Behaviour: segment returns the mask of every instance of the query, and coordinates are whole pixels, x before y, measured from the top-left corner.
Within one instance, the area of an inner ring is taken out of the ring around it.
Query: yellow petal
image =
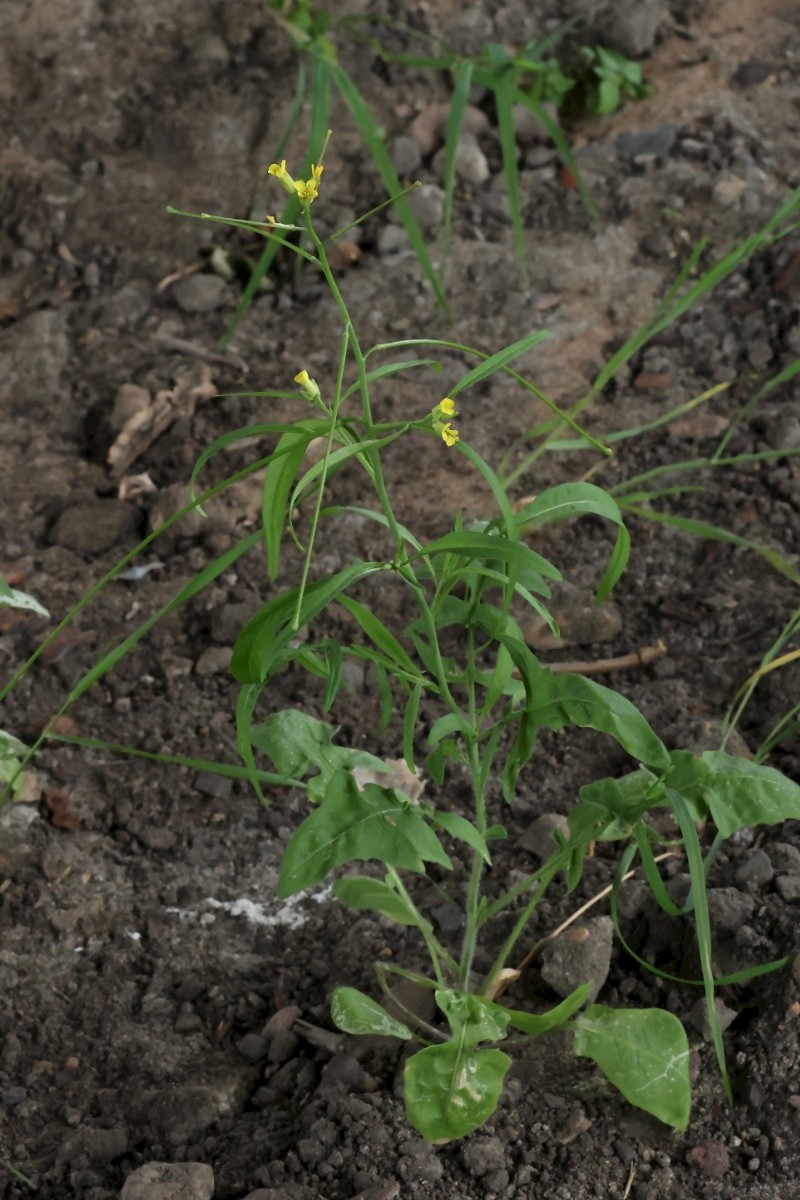
[[[442,428],[441,433],[442,438],[447,446],[450,447],[454,446],[458,441],[460,436],[458,430],[452,427],[451,423],[447,422]]]
[[[455,403],[451,398],[446,397],[439,403],[439,408],[442,413],[447,416],[453,416],[455,413]]]
[[[301,386],[305,386],[309,384],[310,378],[307,370],[301,370],[294,378],[294,382],[298,383]]]

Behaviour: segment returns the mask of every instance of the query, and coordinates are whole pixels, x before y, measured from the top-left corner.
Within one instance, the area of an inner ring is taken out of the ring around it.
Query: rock
[[[51,544],[65,547],[81,555],[99,554],[109,549],[120,541],[133,539],[136,530],[137,514],[131,507],[114,500],[95,499],[82,502],[65,509],[59,516],[50,532],[49,540]]]
[[[608,976],[611,958],[613,927],[609,917],[603,916],[567,930],[556,938],[546,943],[541,952],[542,964],[541,973],[543,978],[558,995],[565,998],[583,983],[592,982],[586,1003],[593,1003]]]
[[[214,799],[226,799],[232,792],[232,779],[212,772],[201,771],[195,776],[194,785],[197,791]]]
[[[104,301],[100,313],[100,323],[105,326],[109,325],[122,329],[136,325],[148,313],[151,302],[151,286],[148,280],[136,279],[130,281]]]
[[[475,1136],[466,1141],[460,1154],[467,1170],[475,1177],[480,1178],[505,1166],[506,1152],[504,1144],[497,1136]]]
[[[627,131],[620,134],[616,139],[614,144],[618,154],[624,160],[631,162],[644,156],[665,160],[676,138],[676,126],[670,123],[664,123],[655,129],[646,131]]]
[[[753,915],[754,903],[751,897],[742,894],[738,889],[731,887],[724,888],[709,888],[707,892],[708,908],[711,921],[712,932],[732,934]]]
[[[147,389],[130,383],[125,383],[118,390],[114,399],[110,420],[110,426],[113,433],[118,434],[130,418],[149,408],[151,404],[151,394]]]
[[[558,844],[553,836],[553,831],[559,829],[565,838],[569,838],[569,827],[567,819],[563,815],[552,813],[545,813],[532,822],[519,839],[519,843],[523,848],[530,851],[543,861],[549,858],[558,848]]]
[[[432,184],[424,184],[408,196],[408,203],[421,228],[424,235],[430,236],[438,232],[442,223],[444,208],[444,191],[439,187]]]
[[[790,903],[800,901],[800,877],[793,875],[778,875],[775,880],[775,885],[778,892],[785,901]]]
[[[228,295],[227,282],[216,274],[197,273],[183,278],[173,287],[173,297],[178,307],[183,311],[189,313],[205,313],[213,311],[224,304]]]
[[[722,207],[731,207],[738,203],[747,187],[747,181],[737,176],[725,173],[716,182],[712,190],[713,199]]]
[[[402,226],[387,223],[380,229],[377,240],[377,248],[379,255],[386,256],[395,254],[407,248],[408,244],[407,236]]]
[[[401,179],[413,176],[417,173],[422,161],[422,154],[419,143],[414,137],[407,135],[401,135],[392,142],[390,150],[391,158],[398,175]]]
[[[475,137],[470,134],[462,134],[456,147],[455,162],[455,168],[457,176],[466,183],[475,186],[479,186],[486,182],[490,174],[488,162]]]
[[[773,842],[766,845],[764,849],[776,873],[791,875],[800,875],[800,850],[792,844],[783,842]]]
[[[704,1175],[709,1178],[720,1178],[726,1174],[730,1167],[730,1154],[723,1142],[717,1139],[711,1139],[693,1147],[687,1152],[685,1160],[687,1164],[696,1168]]]
[[[267,1055],[269,1062],[275,1065],[280,1065],[288,1060],[294,1055],[299,1043],[299,1039],[296,1034],[288,1030],[283,1030],[275,1033],[270,1042]]]
[[[257,606],[252,602],[242,602],[225,604],[211,612],[210,631],[213,640],[223,645],[233,645],[247,623],[257,610]]]
[[[236,1042],[236,1049],[247,1061],[255,1063],[261,1062],[266,1056],[268,1046],[266,1039],[252,1032],[245,1035]]]
[[[249,1095],[249,1080],[248,1075],[229,1073],[208,1084],[170,1088],[157,1093],[143,1094],[141,1100],[143,1114],[149,1122],[171,1146],[180,1146],[200,1140],[219,1119],[231,1116],[241,1111]]]
[[[439,103],[429,105],[419,113],[407,131],[417,144],[423,158],[432,154],[442,140],[450,108],[450,103]],[[489,119],[483,111],[469,104],[464,110],[461,133],[477,137],[489,130],[490,126]]]
[[[190,488],[184,483],[174,483],[163,489],[158,495],[150,511],[149,518],[150,531],[154,531],[171,519],[191,501]],[[196,537],[207,525],[207,520],[193,507],[169,531],[173,537]]]
[[[523,149],[527,149],[533,146],[549,143],[551,139],[549,131],[538,115],[525,105],[515,105],[512,110],[512,121],[518,145]],[[554,123],[558,125],[558,114],[555,105],[548,103],[542,106]]]
[[[199,657],[195,665],[195,674],[204,677],[225,673],[229,670],[231,659],[231,649],[227,647],[209,647]]]
[[[443,1167],[436,1154],[435,1149],[421,1138],[412,1138],[402,1142],[399,1148],[401,1156],[397,1164],[397,1172],[405,1182],[435,1183],[443,1177]]]
[[[749,854],[735,871],[735,883],[744,890],[751,888],[756,889],[770,882],[774,875],[774,869],[769,858],[763,850],[758,849]]]
[[[176,1163],[150,1162],[135,1171],[127,1178],[120,1194],[120,1200],[212,1200],[214,1192],[214,1176],[210,1165],[199,1163]]]
[[[651,52],[655,45],[657,30],[665,14],[665,0],[616,0],[613,9],[613,16],[604,29],[604,44],[630,58],[638,58]]]
[[[708,1018],[708,1012],[705,998],[700,998],[693,1005],[688,1015],[688,1020],[703,1036],[705,1040],[711,1040],[711,1030]],[[716,997],[714,1002],[716,1012],[720,1027],[723,1032],[728,1028],[737,1015],[735,1011],[729,1008],[720,997]]]

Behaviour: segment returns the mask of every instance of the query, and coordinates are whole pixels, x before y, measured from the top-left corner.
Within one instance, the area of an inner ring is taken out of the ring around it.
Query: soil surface
[[[377,917],[340,911],[325,890],[280,905],[273,895],[282,849],[304,813],[304,796],[276,789],[263,809],[244,782],[51,742],[0,826],[0,1196],[92,1200],[181,1197],[266,1200],[459,1198],[796,1200],[800,1195],[800,975],[786,970],[722,993],[736,1105],[726,1104],[693,989],[662,982],[615,945],[600,999],[612,1005],[663,1005],[687,1021],[697,1082],[690,1127],[680,1135],[631,1108],[555,1038],[520,1051],[496,1116],[464,1142],[428,1147],[404,1121],[399,1047],[335,1034],[327,1014],[331,987],[345,983],[374,992],[374,961],[423,966],[417,938]],[[221,255],[240,273],[259,248],[231,229],[166,216],[166,206],[259,219],[278,203],[263,174],[293,99],[295,58],[263,2],[6,0],[0,18],[0,370],[0,569],[49,607],[53,622],[3,609],[0,664],[9,678],[52,626],[150,528],[179,509],[196,456],[221,433],[291,411],[253,391],[288,388],[301,366],[331,385],[341,333],[320,280],[282,261],[224,349],[220,342],[243,286],[214,272]],[[557,403],[573,402],[665,293],[698,237],[708,237],[704,266],[764,225],[797,183],[800,9],[785,0],[492,2],[468,11],[453,0],[401,5],[385,0],[368,10],[447,37],[467,51],[493,39],[515,47],[577,14],[576,39],[615,45],[641,59],[654,95],[607,118],[579,118],[565,128],[602,220],[593,224],[551,144],[519,132],[530,279],[523,279],[513,248],[496,126],[490,109],[458,182],[447,314],[439,309],[391,213],[368,221],[339,278],[363,343],[431,334],[494,351],[539,327],[551,333],[519,366]],[[590,521],[550,533],[540,543],[568,580],[555,598],[570,644],[540,649],[544,661],[606,659],[665,643],[666,653],[648,664],[602,676],[638,704],[669,746],[717,748],[725,709],[797,605],[797,585],[752,551],[635,517],[631,566],[599,620],[585,615],[611,545],[606,530]],[[800,355],[800,243],[796,232],[760,250],[621,371],[585,417],[600,434],[641,425],[716,384],[731,386],[671,425],[627,441],[591,478],[608,485],[669,463],[708,455],[754,393]],[[61,730],[152,751],[236,763],[230,649],[242,625],[272,591],[255,550],[165,619],[72,709]],[[257,523],[258,485],[244,482],[148,548],[148,573],[112,582],[9,695],[0,724],[28,742],[40,733],[89,666]],[[741,833],[719,854],[709,881],[717,932],[715,967],[727,973],[797,948],[800,836],[793,825]],[[661,507],[776,549],[796,565],[800,551],[798,459],[783,457],[692,476],[706,488],[663,500]],[[414,202],[437,258],[443,166],[414,123],[449,98],[449,79],[378,63],[369,49],[343,33],[337,42],[399,164],[426,185]],[[494,877],[506,881],[536,865],[536,817],[567,813],[582,783],[628,769],[623,754],[598,735],[544,737],[510,813],[491,799],[511,835],[495,854]],[[487,494],[440,443],[421,437],[387,451],[387,478],[400,517],[425,536],[491,511]],[[522,434],[544,416],[531,396],[499,376],[462,399],[461,434],[493,463],[523,459]],[[329,230],[382,201],[382,185],[346,112],[337,105],[318,219]],[[690,926],[666,920],[634,885],[623,907],[624,933],[641,956],[678,975],[696,974]],[[738,425],[728,451],[740,455],[800,445],[797,388],[790,383],[770,390]],[[402,744],[399,720],[377,736],[375,680],[353,669],[334,712],[342,742],[396,757]],[[389,380],[375,398],[381,412],[424,415],[472,363],[451,354],[441,371]],[[770,674],[745,713],[738,750],[754,750],[796,698],[797,668]],[[553,887],[520,954],[611,881],[616,859],[601,846],[574,895]],[[322,570],[376,550],[375,527],[353,516],[325,526]],[[590,470],[597,458],[549,454],[515,482],[515,499]],[[323,694],[303,674],[289,670],[266,695],[266,710],[295,706],[320,715]],[[166,414],[164,430],[141,450],[119,438],[126,418],[156,399]],[[537,958],[516,987],[519,1002],[554,1002]],[[433,906],[443,937],[457,936],[458,913],[418,879],[415,894]],[[240,445],[219,456],[208,479],[247,465],[260,448]],[[800,751],[795,738],[770,761],[797,779]],[[585,926],[590,944],[609,934],[602,904]],[[342,474],[336,495],[364,502],[362,481]],[[456,806],[467,791],[455,776],[442,799]],[[280,583],[292,579],[298,557],[287,554]],[[664,865],[680,892],[680,859]],[[455,855],[456,889],[467,870]],[[286,158],[303,154],[299,133]]]

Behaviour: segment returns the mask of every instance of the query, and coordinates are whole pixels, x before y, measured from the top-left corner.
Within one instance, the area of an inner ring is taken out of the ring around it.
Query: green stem
[[[418,927],[428,950],[438,985],[441,989],[446,987],[446,983],[441,967],[441,960],[444,960],[449,970],[457,974],[458,966],[450,955],[440,944],[431,930],[430,924],[420,913],[403,883],[396,869],[392,867],[387,867],[387,875],[394,887],[417,918]]]

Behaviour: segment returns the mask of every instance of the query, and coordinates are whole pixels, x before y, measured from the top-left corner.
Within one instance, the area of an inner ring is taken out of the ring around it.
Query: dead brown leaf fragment
[[[125,423],[108,451],[108,462],[114,475],[118,477],[126,473],[131,465],[179,418],[189,418],[193,416],[198,403],[211,398],[217,393],[208,364],[200,362],[178,375],[172,389],[159,391],[150,404],[134,412]]]

